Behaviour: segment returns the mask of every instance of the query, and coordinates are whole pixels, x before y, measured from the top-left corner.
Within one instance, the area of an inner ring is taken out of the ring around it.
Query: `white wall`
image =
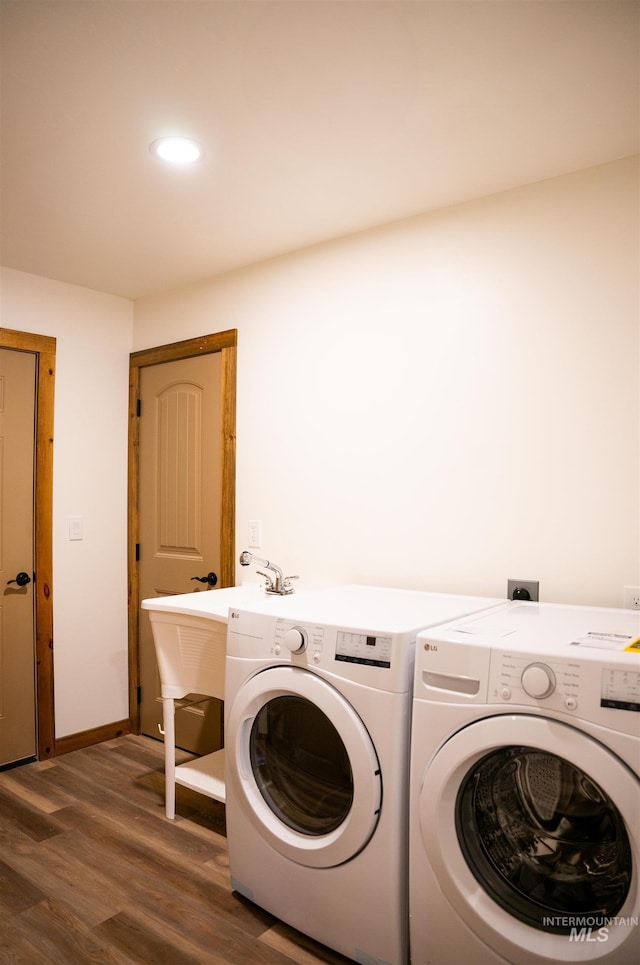
[[[543,600],[621,606],[623,584],[640,584],[640,455],[637,159],[625,159],[307,250],[177,292],[142,300],[135,307],[134,350],[235,327],[239,330],[237,548],[246,546],[248,519],[263,520],[263,552],[309,585],[349,581],[505,596],[507,577],[539,579]]]
[[[53,544],[54,590],[54,665],[56,738],[128,718],[127,611],[127,476],[128,372],[133,323],[133,302],[8,269],[1,269],[0,320],[3,327],[57,338],[57,355],[54,430]],[[68,516],[84,517],[84,540],[69,541]]]
[[[135,305],[114,297],[3,268],[0,294],[1,326],[57,337],[54,469],[54,598],[56,737],[61,737],[127,717],[127,611],[126,529],[128,352],[231,327],[239,330],[237,507],[238,549],[245,547],[248,519],[263,520],[263,553],[302,576],[302,585],[350,581],[504,595],[508,576],[540,580],[542,599],[620,606],[623,584],[640,584],[640,445],[638,283],[638,167],[627,160],[524,188],[296,254]],[[68,516],[84,516],[85,539],[68,541]]]

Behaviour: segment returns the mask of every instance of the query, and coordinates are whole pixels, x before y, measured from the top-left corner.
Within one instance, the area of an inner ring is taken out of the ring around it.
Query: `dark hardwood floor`
[[[348,960],[303,936],[231,891],[222,804],[177,787],[177,817],[171,822],[164,815],[163,745],[148,738],[129,735],[49,760],[31,763],[0,773],[0,964],[20,965],[75,965],[79,963],[135,963],[139,965],[280,965],[347,964]]]

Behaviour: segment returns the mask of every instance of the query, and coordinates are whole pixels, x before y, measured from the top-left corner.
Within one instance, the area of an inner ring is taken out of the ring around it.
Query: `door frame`
[[[221,474],[220,587],[232,586],[235,579],[235,485],[237,330],[226,331],[135,352],[130,355],[129,408],[128,513],[129,705],[131,728],[134,733],[140,733],[139,684],[139,424],[140,371],[144,367],[220,352],[222,361],[221,384],[222,406]]]
[[[36,403],[34,489],[34,594],[36,701],[36,727],[38,760],[56,756],[54,695],[53,582],[52,510],[53,502],[53,434],[56,346],[56,338],[0,328],[0,348],[29,352],[36,356]]]

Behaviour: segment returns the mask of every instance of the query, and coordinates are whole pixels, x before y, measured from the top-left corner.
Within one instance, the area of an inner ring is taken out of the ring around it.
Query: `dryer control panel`
[[[296,619],[277,614],[230,607],[227,636],[227,672],[231,660],[239,658],[245,661],[254,661],[257,666],[286,664],[344,680],[351,680],[371,688],[389,693],[410,693],[413,680],[415,648],[415,632],[386,632],[370,626],[334,626],[305,619],[303,613]]]
[[[283,619],[277,619],[274,636],[274,654],[278,656],[289,651],[294,654],[308,653],[314,663],[320,663],[322,654],[325,649],[325,637],[330,638],[329,644],[333,652],[329,654],[335,661],[371,667],[390,669],[392,664],[393,639],[392,635],[382,635],[303,624],[295,624]]]
[[[364,633],[352,632],[338,630],[336,638],[336,651],[335,656],[336,660],[379,667],[390,668],[392,652],[392,636],[369,635]]]

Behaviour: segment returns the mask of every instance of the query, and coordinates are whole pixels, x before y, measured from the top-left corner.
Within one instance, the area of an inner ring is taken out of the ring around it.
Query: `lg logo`
[[[424,642],[424,650],[428,652],[429,651],[438,651],[438,647],[437,645],[426,642],[425,644]]]

